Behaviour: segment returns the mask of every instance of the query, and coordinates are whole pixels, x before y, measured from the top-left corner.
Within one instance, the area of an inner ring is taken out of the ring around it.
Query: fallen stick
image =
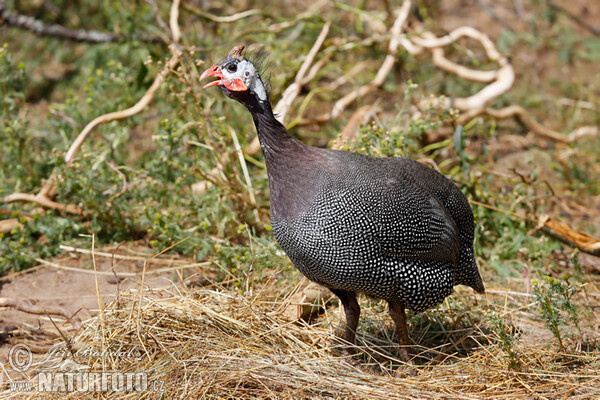
[[[172,56],[168,61],[166,65],[159,73],[150,87],[138,102],[129,108],[122,110],[105,114],[96,118],[87,124],[72,144],[65,157],[65,161],[68,166],[72,165],[75,157],[84,142],[94,129],[98,126],[115,120],[119,120],[129,118],[141,112],[150,102],[154,97],[156,92],[160,87],[166,77],[177,65],[181,60],[181,52],[173,44],[171,47]],[[177,34],[173,33],[174,38]]]
[[[15,309],[29,314],[40,315],[56,315],[64,317],[68,321],[69,321],[77,331],[81,326],[81,322],[79,318],[73,315],[71,315],[64,310],[56,307],[43,307],[26,304],[22,302],[15,299],[5,298],[0,298],[0,307],[6,307]]]
[[[86,125],[72,144],[66,154],[65,159],[67,166],[71,166],[78,152],[86,139],[97,126],[116,120],[126,119],[141,112],[153,99],[157,91],[169,73],[178,65],[182,58],[182,52],[179,46],[179,42],[181,38],[181,32],[178,24],[178,20],[180,0],[174,0],[171,6],[169,22],[173,41],[169,47],[172,55],[167,62],[165,67],[159,72],[151,86],[135,105],[126,109],[102,115],[96,118]],[[65,205],[55,202],[50,199],[56,195],[55,175],[53,174],[48,180],[37,195],[22,193],[14,193],[3,198],[2,202],[25,201],[32,202],[47,208],[52,208],[80,215],[84,212],[79,207],[72,205]]]
[[[84,210],[74,205],[64,205],[60,203],[53,201],[48,198],[44,196],[30,194],[24,193],[13,193],[3,198],[2,201],[7,203],[11,202],[20,201],[32,202],[46,208],[56,209],[60,211],[65,211],[72,214],[82,215]]]
[[[501,109],[485,108],[479,108],[468,111],[462,114],[457,121],[459,124],[464,125],[475,117],[483,115],[487,115],[497,119],[504,119],[512,117],[516,118],[522,125],[537,135],[562,143],[569,143],[572,139],[566,137],[559,133],[543,126],[533,119],[527,111],[522,107],[518,105],[512,105]],[[579,136],[573,136],[578,138]]]
[[[293,102],[297,97],[301,90],[302,86],[309,82],[305,75],[313,62],[315,57],[322,45],[330,29],[331,23],[327,22],[323,27],[320,33],[297,73],[293,83],[284,91],[281,98],[276,105],[273,112],[278,120],[283,124],[286,115]],[[250,144],[245,147],[246,154],[253,155],[257,154],[260,150],[260,144],[257,136],[255,137]],[[309,72],[308,77],[314,77],[318,71],[315,67]]]

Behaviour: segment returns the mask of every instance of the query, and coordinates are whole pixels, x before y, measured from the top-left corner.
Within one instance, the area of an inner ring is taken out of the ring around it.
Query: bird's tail
[[[484,293],[485,289],[478,267],[475,261],[473,248],[461,247],[461,251],[457,265],[460,279],[458,283],[471,287],[478,293]]]

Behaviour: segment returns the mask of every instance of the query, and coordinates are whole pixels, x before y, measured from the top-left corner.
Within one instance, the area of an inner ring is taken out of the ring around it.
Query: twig
[[[141,112],[151,101],[168,74],[178,65],[182,58],[182,53],[179,47],[179,41],[181,37],[181,33],[178,23],[178,12],[180,1],[174,0],[171,7],[170,14],[170,25],[173,41],[169,47],[172,55],[163,69],[159,72],[151,86],[137,103],[128,109],[110,113],[97,117],[85,126],[73,143],[65,156],[66,165],[71,167],[76,155],[86,139],[96,127],[102,124],[117,120],[128,118]],[[56,186],[54,180],[54,175],[52,175],[41,189],[38,195],[27,194],[23,193],[15,193],[7,196],[2,199],[3,202],[19,201],[26,201],[33,202],[47,208],[52,208],[79,215],[83,214],[83,210],[76,206],[72,205],[65,205],[52,201],[50,197],[54,197]],[[0,7],[5,3],[0,2]]]
[[[125,119],[137,114],[143,110],[150,102],[168,74],[174,69],[181,60],[182,54],[177,45],[181,37],[181,33],[177,22],[178,14],[179,0],[174,0],[172,4],[170,16],[170,26],[174,44],[169,45],[172,56],[168,61],[165,67],[159,73],[150,87],[138,102],[133,106],[127,109],[102,115],[96,118],[86,125],[70,147],[65,157],[66,165],[71,165],[76,154],[79,150],[85,140],[96,126],[116,120]]]
[[[0,220],[0,234],[11,232],[14,228],[19,226],[20,224],[20,219],[18,218],[8,218],[10,219]],[[31,217],[26,217],[27,219],[31,219]]]
[[[331,23],[327,22],[323,27],[321,31],[297,73],[294,81],[284,92],[281,98],[274,109],[274,113],[280,122],[283,122],[292,103],[300,92],[306,74],[314,60],[315,57],[323,43],[330,29]]]
[[[128,187],[127,183],[127,179],[126,175],[122,172],[111,162],[105,160],[105,164],[112,170],[120,176],[122,177],[123,183],[121,190],[117,193],[114,194],[108,198],[107,203],[111,202],[116,198],[120,196],[127,191]]]
[[[246,184],[251,205],[253,206],[253,214],[256,222],[260,222],[258,211],[256,207],[256,199],[252,183],[241,147],[235,131],[231,126],[228,126],[233,141],[243,173]]]
[[[589,32],[596,36],[600,36],[600,27],[592,26],[588,24],[576,15],[570,12],[564,8],[558,5],[552,0],[547,0],[548,4],[560,12],[564,14],[580,26]]]
[[[353,113],[339,135],[334,139],[331,145],[331,148],[336,149],[340,149],[345,143],[350,142],[355,139],[358,126],[362,122],[368,121],[377,109],[379,101],[377,101],[373,104],[363,106]]]
[[[5,21],[9,25],[28,30],[39,36],[49,36],[76,41],[94,43],[103,43],[114,42],[120,40],[121,36],[111,33],[106,33],[93,30],[75,29],[67,28],[57,24],[47,24],[30,16],[22,15],[15,11],[7,10],[5,7],[4,2],[0,2],[0,19]]]
[[[168,36],[169,40],[172,40],[171,32],[169,28],[165,22],[160,15],[159,8],[155,1],[153,0],[144,0],[152,7],[155,17],[155,19],[157,23],[164,33]]]
[[[180,41],[181,37],[181,33],[178,22],[179,12],[180,0],[173,0],[170,10],[169,24],[173,40],[177,45]],[[172,50],[173,56],[176,57],[176,52]]]
[[[487,204],[472,200],[469,200],[470,203],[476,205],[499,212],[524,220],[531,222],[537,222],[538,226],[533,230],[541,230],[553,238],[566,244],[571,247],[577,248],[581,251],[596,256],[600,256],[600,240],[583,233],[578,232],[566,224],[558,220],[554,220],[546,215],[543,215],[536,219],[525,216],[506,210],[501,209]]]
[[[37,204],[46,208],[56,209],[60,211],[65,211],[72,214],[82,215],[84,210],[74,205],[64,205],[51,200],[43,196],[24,193],[13,193],[3,198],[2,201],[7,203],[9,202],[22,201],[31,202]]]
[[[246,18],[250,16],[260,14],[264,14],[263,10],[257,9],[253,9],[241,12],[228,16],[218,16],[196,8],[192,7],[188,4],[184,4],[183,8],[201,17],[205,18],[214,22],[223,23],[229,23],[238,21],[238,20]]]
[[[466,79],[482,82],[492,82],[476,94],[466,98],[440,99],[439,105],[444,108],[452,107],[462,111],[483,108],[491,101],[507,91],[511,88],[515,78],[514,71],[508,59],[502,56],[488,36],[471,27],[463,26],[454,30],[447,35],[438,38],[428,32],[419,37],[414,37],[410,40],[419,47],[430,49],[434,56],[434,62],[440,67]],[[463,37],[468,37],[480,42],[490,60],[496,61],[500,66],[499,70],[490,72],[476,71],[460,66],[445,59],[442,48],[453,43]]]
[[[69,313],[62,309],[54,307],[42,307],[26,304],[22,302],[15,299],[5,298],[0,298],[0,307],[9,307],[29,314],[42,315],[58,315],[63,317],[70,321],[75,329],[78,330],[81,326],[81,322],[79,318],[71,315]]]
[[[326,116],[329,120],[337,118],[348,106],[358,98],[364,96],[376,88],[381,86],[395,63],[397,58],[397,53],[400,42],[399,37],[410,12],[411,1],[405,0],[401,7],[397,12],[397,16],[390,31],[392,36],[388,46],[388,53],[385,58],[375,77],[370,84],[364,85],[357,90],[346,95],[336,102],[332,108],[331,112]]]
[[[195,263],[178,265],[147,271],[145,275],[158,275],[167,272],[173,272],[179,270],[194,268],[206,267],[211,265],[211,262],[203,262],[201,263]],[[35,261],[45,266],[51,267],[56,269],[85,274],[95,274],[95,272],[87,269],[65,266],[38,258],[36,258]],[[118,272],[118,276],[125,277],[137,277],[141,276],[141,272],[133,273],[135,272]],[[112,272],[112,268],[101,272],[98,275],[102,276],[107,275]],[[157,259],[153,259],[151,263],[155,263]],[[26,271],[30,272],[31,268]],[[119,256],[114,258],[120,258]]]
[[[86,125],[69,149],[65,157],[65,161],[69,167],[73,163],[75,156],[85,140],[96,127],[102,124],[117,120],[129,118],[141,112],[150,102],[168,74],[177,66],[181,59],[181,53],[173,44],[171,47],[172,56],[163,69],[156,77],[153,83],[139,101],[133,106],[127,109],[102,115],[96,118]]]
[[[397,15],[393,25],[390,30],[391,38],[389,42],[387,54],[381,66],[372,81],[368,84],[362,86],[356,90],[349,93],[344,96],[335,103],[330,111],[308,121],[304,120],[299,120],[299,124],[316,123],[324,123],[332,120],[338,118],[347,107],[359,98],[364,96],[382,85],[397,59],[398,48],[401,43],[401,32],[410,12],[411,4],[411,0],[405,0],[397,12]]]
[[[481,115],[487,115],[497,119],[504,119],[514,117],[529,130],[540,136],[562,143],[568,143],[576,138],[582,137],[578,133],[570,137],[566,137],[558,132],[552,130],[543,126],[533,119],[527,111],[522,107],[518,105],[512,105],[502,109],[484,108],[475,109],[468,111],[461,115],[457,121],[459,124],[463,125],[474,118]]]
[[[0,19],[9,25],[30,31],[39,36],[49,36],[73,41],[99,44],[104,43],[115,42],[124,40],[123,36],[113,33],[107,33],[94,30],[76,29],[68,28],[58,24],[48,24],[31,16],[23,15],[15,11],[6,9],[6,0],[0,1]],[[146,37],[142,36],[138,39],[147,42],[163,42],[163,40],[157,37]]]
[[[95,256],[103,257],[119,259],[131,261],[146,261],[148,257],[137,256],[131,255],[124,255],[102,252],[95,251]],[[184,265],[189,264],[187,261],[179,260],[158,258],[154,257],[153,262],[161,264],[178,265]],[[84,254],[91,254],[90,250],[64,245],[59,245],[59,249],[70,252]]]
[[[514,31],[511,26],[499,17],[498,16],[494,10],[483,1],[481,0],[477,0],[477,2],[491,18],[497,22],[510,32],[514,32]]]

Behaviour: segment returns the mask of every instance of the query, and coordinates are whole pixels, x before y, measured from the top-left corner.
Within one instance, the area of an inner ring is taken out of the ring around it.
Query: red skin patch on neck
[[[248,90],[248,88],[242,80],[243,79],[235,78],[237,79],[230,80],[224,79],[222,82],[223,86],[232,91],[244,91]]]

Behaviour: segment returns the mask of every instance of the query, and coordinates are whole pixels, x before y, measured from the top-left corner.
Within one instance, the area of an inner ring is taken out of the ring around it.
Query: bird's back
[[[468,203],[458,188],[444,176],[419,163],[401,158],[377,158],[364,156],[354,153],[311,148],[314,157],[296,158],[301,165],[287,165],[288,176],[271,178],[271,186],[279,195],[271,198],[272,224],[275,236],[296,266],[309,278],[330,288],[368,292],[380,298],[389,298],[403,291],[408,308],[419,309],[441,300],[450,293],[454,284],[469,284],[469,276],[476,274],[474,289],[478,290],[477,279],[481,282],[472,256],[473,218]],[[304,207],[293,214],[283,212],[286,204],[297,204],[293,196],[302,196]],[[449,209],[467,204],[468,212]],[[312,158],[319,159],[320,163],[311,163]],[[462,247],[471,247],[470,252]]]

